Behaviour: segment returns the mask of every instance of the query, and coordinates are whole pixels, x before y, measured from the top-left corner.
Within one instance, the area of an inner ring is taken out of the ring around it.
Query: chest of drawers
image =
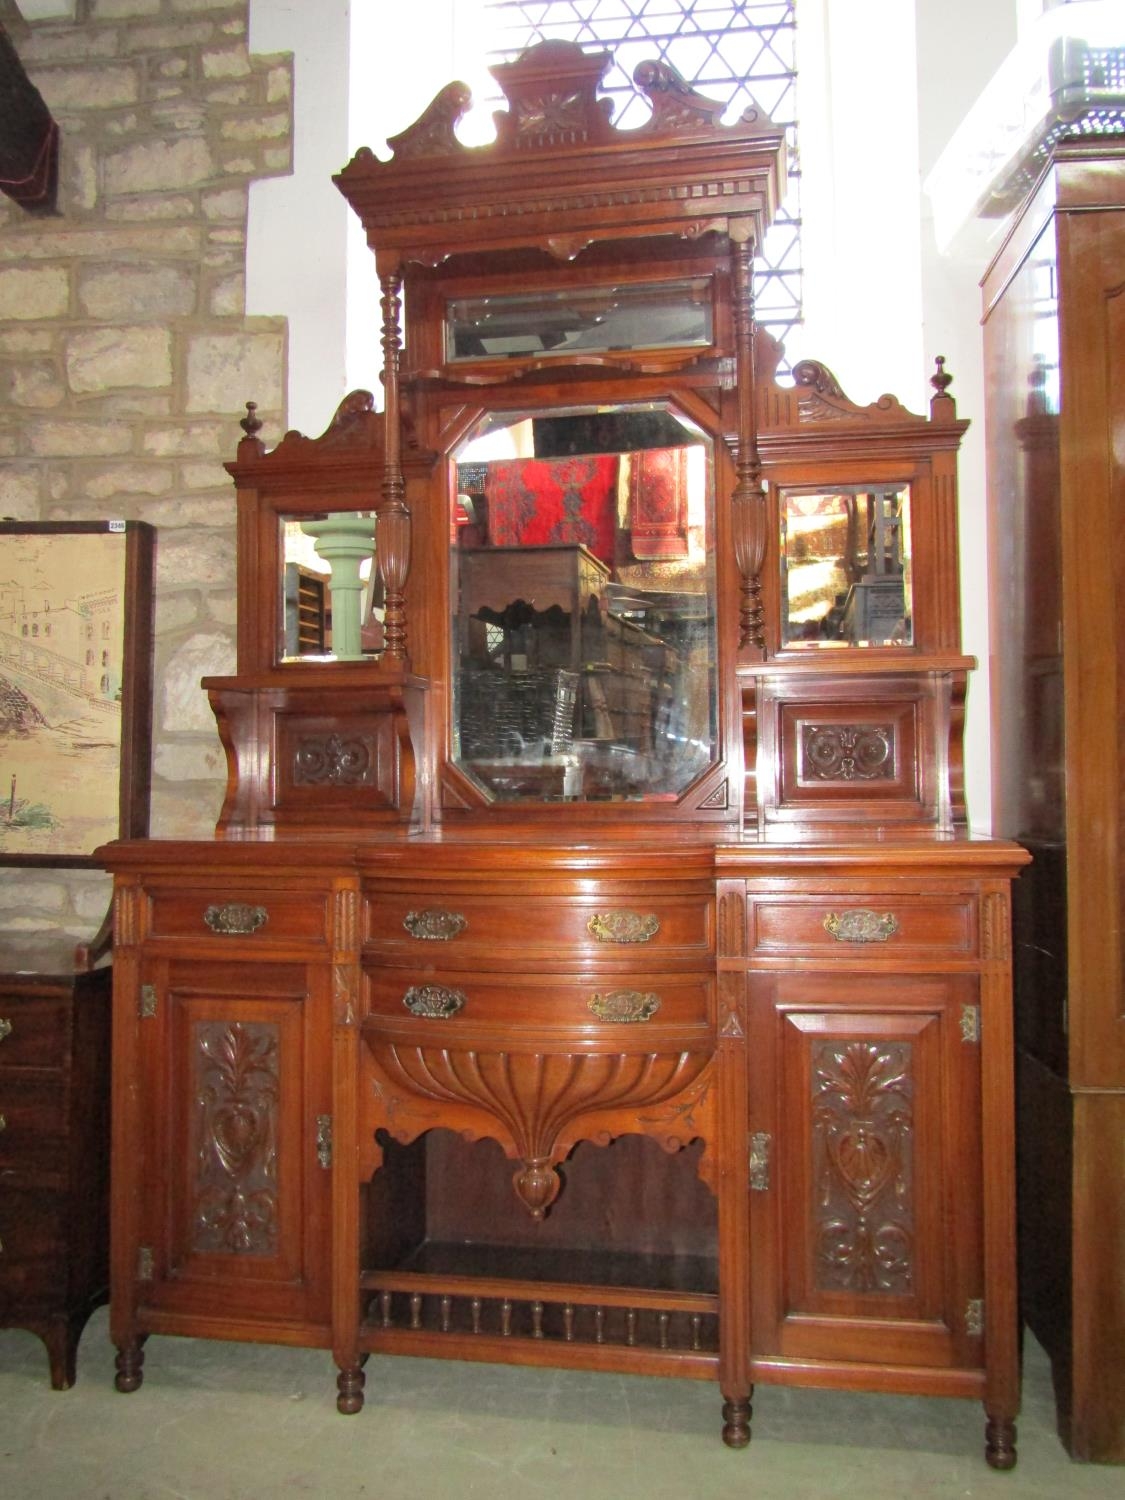
[[[0,1327],[22,1327],[37,1333],[47,1347],[52,1387],[64,1390],[74,1383],[77,1343],[90,1312],[107,1298],[108,1275],[109,1079],[110,970],[60,976],[16,973],[0,973]]]

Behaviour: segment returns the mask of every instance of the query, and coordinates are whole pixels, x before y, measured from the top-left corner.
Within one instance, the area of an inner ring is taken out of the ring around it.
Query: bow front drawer
[[[711,980],[659,974],[601,976],[597,978],[556,980],[543,976],[515,976],[500,982],[493,976],[444,971],[436,978],[432,972],[379,971],[366,976],[367,1024],[431,1035],[437,1044],[441,1037],[466,1036],[470,1033],[504,1033],[545,1038],[554,1035],[593,1040],[625,1028],[639,1040],[650,1033],[689,1030],[706,1033],[711,1023]]]
[[[584,963],[595,961],[626,965],[656,955],[702,958],[714,951],[711,900],[693,891],[679,899],[664,892],[658,897],[609,895],[590,898],[515,896],[508,899],[453,892],[434,893],[373,892],[367,904],[366,940],[381,952],[424,954],[447,963],[455,954],[524,963],[529,956],[573,954]]]

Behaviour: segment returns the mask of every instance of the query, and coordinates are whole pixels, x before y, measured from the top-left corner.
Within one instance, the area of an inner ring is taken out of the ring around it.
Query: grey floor
[[[1055,1435],[1049,1368],[1037,1344],[1026,1345],[1019,1467],[1010,1474],[992,1473],[982,1460],[983,1416],[976,1402],[759,1388],[755,1396],[754,1441],[743,1453],[726,1450],[719,1439],[719,1400],[715,1387],[698,1382],[384,1358],[368,1363],[368,1405],[356,1418],[336,1414],[333,1366],[324,1352],[152,1337],[146,1348],[146,1380],[140,1391],[126,1397],[114,1392],[105,1310],[91,1320],[80,1347],[77,1385],[67,1393],[50,1391],[42,1345],[18,1329],[0,1332],[0,1495],[6,1500],[63,1500],[272,1500],[276,1497],[368,1497],[372,1500],[563,1500],[734,1500],[950,1500],[965,1496],[1070,1497],[1125,1495],[1122,1469],[1072,1465]]]

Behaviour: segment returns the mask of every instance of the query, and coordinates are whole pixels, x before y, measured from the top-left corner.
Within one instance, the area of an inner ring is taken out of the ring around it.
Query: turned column
[[[733,221],[730,230],[734,292],[733,303],[738,404],[737,425],[736,483],[732,497],[733,540],[741,587],[739,649],[765,654],[761,589],[761,572],[764,561],[766,537],[765,495],[761,480],[761,464],[757,445],[755,372],[754,368],[753,231],[750,221]]]
[[[400,355],[399,319],[401,304],[402,273],[398,266],[381,275],[383,324],[382,331],[385,435],[382,501],[376,525],[376,562],[385,592],[384,634],[386,659],[406,663],[407,649],[404,589],[409,572],[411,536],[410,512],[405,502],[405,484],[401,463],[401,410],[399,385]]]

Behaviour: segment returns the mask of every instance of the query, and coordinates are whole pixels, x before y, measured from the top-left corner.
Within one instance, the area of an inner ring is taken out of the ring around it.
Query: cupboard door
[[[979,1368],[982,1362],[982,1239],[978,980],[970,975],[777,974],[752,978],[750,1072],[752,1309],[753,1353],[768,1363],[801,1361],[956,1369]]]
[[[148,1017],[140,1022],[143,1186],[136,1271],[140,1307],[174,1315],[231,1321],[230,1333],[265,1322],[289,1327],[301,1338],[300,1325],[329,1324],[330,1206],[331,1017],[328,978],[321,966],[296,962],[224,963],[174,959],[149,962],[145,975]]]

